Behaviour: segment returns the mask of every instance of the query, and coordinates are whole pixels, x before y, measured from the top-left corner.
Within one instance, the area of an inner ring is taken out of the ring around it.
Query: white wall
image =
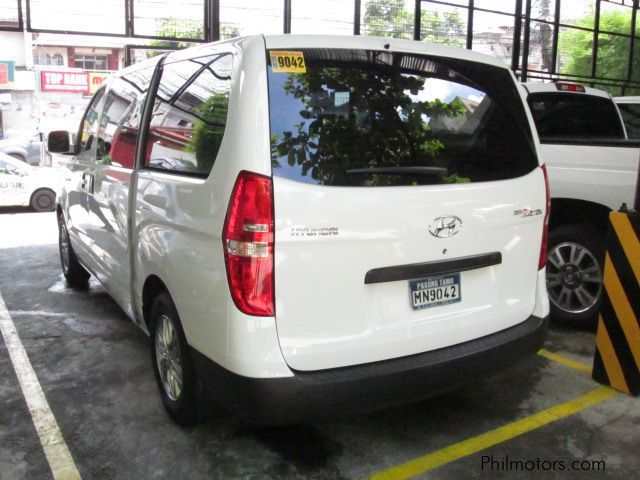
[[[16,66],[25,66],[25,41],[23,32],[0,32],[0,44],[2,47],[0,50],[0,60],[12,60],[16,62]]]

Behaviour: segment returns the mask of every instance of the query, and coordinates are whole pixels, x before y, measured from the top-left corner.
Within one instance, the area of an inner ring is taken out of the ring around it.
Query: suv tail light
[[[243,171],[237,177],[228,206],[223,232],[227,278],[232,298],[237,308],[245,314],[257,316],[274,316],[274,264],[273,257],[274,233],[273,210],[273,191],[271,178],[251,172]]]
[[[545,183],[546,199],[546,205],[542,237],[541,247],[538,270],[540,270],[545,267],[547,260],[548,232],[549,219],[551,206],[550,191],[547,170],[546,165],[542,165],[541,167],[543,174]]]

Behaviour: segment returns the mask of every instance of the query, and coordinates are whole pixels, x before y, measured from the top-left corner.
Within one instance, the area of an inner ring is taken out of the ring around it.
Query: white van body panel
[[[626,147],[579,145],[564,145],[547,143],[540,146],[541,157],[547,164],[552,198],[557,198],[585,200],[605,206],[614,211],[619,209],[624,202],[629,206],[633,204],[635,192],[635,180],[637,176],[640,151],[637,147]]]
[[[536,301],[537,261],[539,256],[543,215],[525,218],[513,213],[523,208],[544,209],[544,184],[541,171],[537,169],[525,176],[514,180],[458,185],[395,187],[318,187],[274,177],[276,223],[276,314],[279,338],[287,363],[296,370],[313,370],[372,362],[433,350],[488,335],[521,322],[532,314]],[[502,264],[461,273],[461,302],[417,311],[411,308],[409,282],[405,280],[364,285],[366,271],[376,268],[451,259],[496,251],[502,254]],[[432,237],[428,231],[429,222],[442,215],[454,215],[462,219],[461,233],[446,239]],[[323,236],[296,235],[299,229],[337,229],[337,235]]]
[[[129,255],[128,220],[129,195],[132,171],[124,168],[96,163],[93,172],[93,194],[88,196],[87,211],[87,220],[85,232],[95,243],[93,250],[101,253],[93,257],[93,270],[100,273],[100,281],[110,294],[131,318],[133,314],[130,289],[131,277]]]

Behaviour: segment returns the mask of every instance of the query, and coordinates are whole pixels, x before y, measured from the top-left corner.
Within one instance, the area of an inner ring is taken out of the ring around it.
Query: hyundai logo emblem
[[[438,238],[447,238],[455,235],[462,229],[462,222],[460,218],[456,216],[445,216],[441,217],[437,217],[430,223],[428,228],[431,235]]]

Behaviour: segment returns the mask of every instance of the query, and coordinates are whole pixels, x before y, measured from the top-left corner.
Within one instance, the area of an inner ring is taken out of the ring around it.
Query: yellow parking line
[[[582,396],[550,408],[533,415],[471,438],[389,469],[372,475],[370,480],[402,480],[415,477],[459,459],[466,457],[531,431],[579,412],[613,397],[619,393],[608,387],[600,387]]]
[[[539,355],[544,357],[552,361],[560,363],[571,368],[575,369],[584,373],[591,374],[592,366],[581,363],[570,359],[555,353],[548,351],[544,349],[540,349],[538,352]]]

